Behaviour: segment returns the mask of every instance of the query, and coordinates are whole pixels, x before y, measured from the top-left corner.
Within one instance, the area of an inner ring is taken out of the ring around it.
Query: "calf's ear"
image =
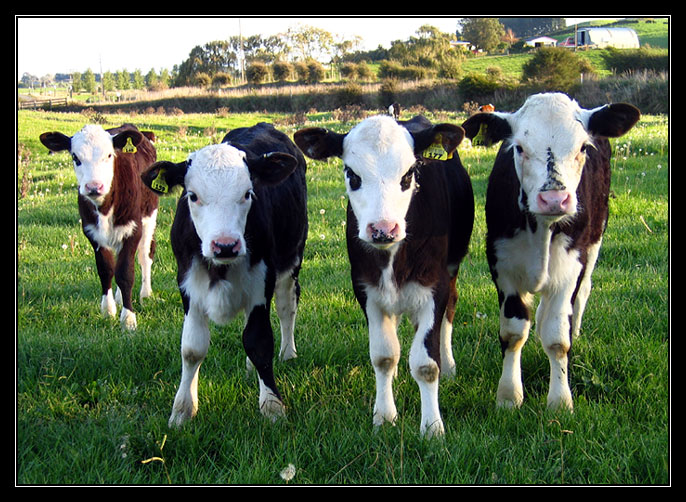
[[[343,153],[343,141],[345,134],[336,133],[323,128],[307,128],[297,131],[294,135],[294,142],[306,156],[316,160],[321,160],[332,156],[341,157]]]
[[[167,161],[159,161],[154,163],[150,166],[141,174],[141,178],[144,184],[159,195],[166,195],[177,185],[183,185],[188,166],[186,161],[177,164]]]
[[[466,136],[471,140],[473,144],[489,146],[499,142],[512,135],[512,130],[506,118],[500,113],[487,113],[478,113],[468,118],[462,125],[465,131]]]
[[[430,128],[422,130],[418,132],[411,133],[414,140],[414,148],[415,154],[420,154],[428,158],[438,160],[445,160],[450,158],[461,142],[465,135],[464,129],[460,126],[444,123],[446,124],[438,124]]]
[[[278,184],[285,180],[296,168],[298,161],[295,156],[282,152],[272,152],[259,157],[247,158],[246,161],[254,186],[273,186]]]
[[[42,144],[52,151],[55,152],[66,150],[70,150],[71,144],[71,138],[59,132],[46,132],[41,134],[39,138]]]
[[[637,122],[640,118],[640,111],[632,105],[625,103],[618,103],[603,106],[586,112],[582,117],[586,119],[586,127],[589,133],[600,136],[609,137],[618,137],[623,135],[631,129]]]
[[[135,150],[142,140],[143,136],[141,132],[133,130],[126,130],[112,137],[114,149],[119,149],[127,153],[135,153]]]

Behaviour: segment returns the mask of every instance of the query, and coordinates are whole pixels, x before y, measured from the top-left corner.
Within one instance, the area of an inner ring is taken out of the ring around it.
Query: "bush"
[[[614,48],[609,48],[604,51],[603,58],[607,67],[613,69],[616,73],[621,73],[633,71],[644,71],[665,72],[669,71],[669,57],[667,49],[656,49],[645,47],[638,49],[625,49],[621,50]]]
[[[287,62],[275,62],[272,67],[273,76],[275,80],[280,82],[284,82],[290,79],[294,71],[293,65]]]
[[[225,86],[231,84],[232,78],[230,74],[225,72],[217,72],[212,78],[212,85],[218,87]]]
[[[392,61],[382,61],[379,68],[379,76],[384,79],[391,78],[402,80],[420,80],[425,79],[431,76],[431,72],[428,68],[417,66],[405,65]]]
[[[559,91],[568,92],[578,84],[581,71],[579,58],[572,52],[564,48],[558,47],[542,47],[537,49],[533,57],[523,67],[523,79],[541,91]]]
[[[484,74],[473,73],[468,75],[460,81],[458,88],[464,101],[480,101],[485,96],[489,96],[496,92],[501,86],[498,81]]]
[[[307,61],[307,68],[308,72],[306,81],[309,83],[316,83],[320,82],[324,79],[325,71],[323,67],[320,62],[313,60]]]
[[[254,84],[261,84],[267,79],[269,72],[267,67],[264,63],[260,62],[252,62],[246,70],[246,77],[249,83]]]
[[[347,62],[342,65],[340,69],[341,77],[349,80],[353,80],[357,79],[358,75],[357,70],[357,65],[351,62]]]
[[[198,86],[199,87],[209,87],[211,84],[212,80],[209,74],[202,72],[200,72],[195,75],[193,79],[194,85]]]

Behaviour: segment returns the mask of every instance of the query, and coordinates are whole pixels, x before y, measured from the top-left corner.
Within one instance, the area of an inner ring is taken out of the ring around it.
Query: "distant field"
[[[340,162],[308,162],[310,232],[301,279],[302,295],[296,330],[297,360],[274,364],[277,382],[283,392],[289,417],[273,425],[262,418],[257,408],[257,386],[254,376],[247,376],[240,339],[241,319],[224,328],[213,327],[210,353],[200,372],[200,414],[182,430],[169,430],[167,423],[180,373],[179,341],[183,315],[175,277],[176,269],[168,238],[177,196],[161,198],[153,279],[154,296],[142,304],[136,300],[139,329],[134,333],[122,332],[116,320],[101,319],[93,256],[77,219],[75,178],[68,154],[49,155],[38,139],[39,133],[55,129],[71,135],[86,122],[84,115],[23,111],[18,112],[16,332],[16,484],[300,484],[659,485],[670,484],[668,117],[646,115],[628,135],[614,141],[611,215],[580,339],[575,340],[571,366],[575,414],[547,412],[545,406],[549,362],[534,335],[524,349],[522,368],[527,400],[521,409],[509,412],[494,409],[501,357],[498,336],[498,306],[485,258],[484,193],[495,150],[461,145],[458,151],[473,181],[476,203],[476,221],[469,254],[461,269],[458,284],[460,294],[453,338],[457,377],[441,382],[440,402],[447,433],[442,440],[428,441],[419,436],[419,393],[407,366],[410,323],[402,324],[403,356],[394,388],[400,416],[396,426],[373,430],[371,417],[375,387],[363,317],[352,295],[344,238],[345,198]],[[180,161],[192,150],[220,140],[227,130],[266,119],[290,134],[302,126],[319,125],[345,131],[350,125],[337,122],[329,112],[307,114],[306,123],[292,124],[290,116],[274,114],[103,115],[108,126],[128,121],[157,134],[158,159]],[[466,116],[444,111],[431,116],[460,124]],[[288,482],[279,473],[291,463],[295,474]]]

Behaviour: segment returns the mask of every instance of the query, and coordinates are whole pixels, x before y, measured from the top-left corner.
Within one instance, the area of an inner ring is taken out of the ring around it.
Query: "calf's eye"
[[[79,159],[75,154],[72,154],[72,158],[74,162],[77,166],[79,166],[81,165],[81,161]]]
[[[193,192],[188,192],[188,197],[191,202],[197,202],[198,200],[198,199],[197,195]]]
[[[401,178],[400,186],[402,191],[405,191],[410,188],[412,181],[414,173],[414,167],[409,169],[407,173]]]
[[[350,189],[354,191],[359,189],[361,186],[361,178],[351,169],[347,166],[345,166],[345,172],[347,177],[349,181]]]

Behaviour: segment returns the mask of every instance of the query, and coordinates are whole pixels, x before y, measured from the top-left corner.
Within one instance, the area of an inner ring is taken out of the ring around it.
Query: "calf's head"
[[[201,241],[201,252],[204,257],[215,264],[228,264],[247,253],[245,234],[248,213],[256,196],[254,190],[260,185],[265,186],[278,184],[287,178],[296,167],[297,159],[289,154],[276,152],[256,157],[225,143],[205,147],[189,155],[188,159],[180,163],[162,161],[154,163],[142,175],[143,183],[159,194],[167,194],[174,186],[181,185],[185,190],[184,198],[187,202],[194,227]]]
[[[438,124],[419,131],[411,132],[386,115],[367,118],[344,135],[320,128],[307,128],[294,133],[294,141],[308,157],[320,159],[336,156],[343,160],[347,194],[359,228],[358,239],[380,249],[387,249],[401,242],[406,236],[406,216],[413,194],[417,187],[415,172],[422,161],[419,156],[436,141],[447,155],[452,155],[464,136],[463,128],[449,124]]]
[[[72,157],[80,194],[99,206],[111,190],[115,172],[115,158],[119,150],[137,147],[143,139],[142,133],[135,130],[125,130],[113,136],[98,125],[86,125],[71,137],[59,132],[47,132],[40,135],[40,140],[50,151],[69,151]]]
[[[595,137],[617,137],[626,133],[639,120],[640,112],[630,104],[611,104],[588,110],[582,108],[573,100],[561,93],[545,93],[531,96],[518,111],[511,113],[477,113],[462,124],[468,137],[472,140],[480,131],[488,145],[505,139],[503,147],[513,150],[514,166],[521,186],[520,205],[523,210],[555,220],[576,213],[577,207],[576,192],[589,150],[594,148]]]

